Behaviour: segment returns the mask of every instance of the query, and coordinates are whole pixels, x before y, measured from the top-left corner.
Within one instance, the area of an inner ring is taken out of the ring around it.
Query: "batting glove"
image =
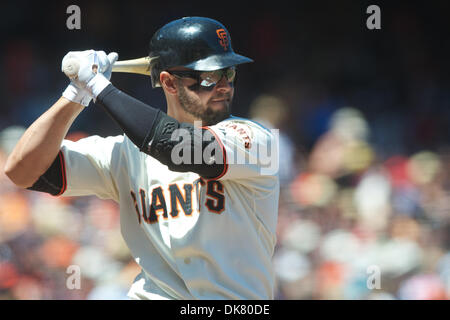
[[[106,79],[109,80],[111,79],[112,70],[112,66],[118,59],[118,55],[116,52],[112,52],[107,55],[104,51],[96,51],[96,52],[98,56],[99,66],[99,70],[98,72],[103,74]]]
[[[87,106],[88,106],[93,97],[95,97],[110,83],[109,80],[111,77],[112,66],[118,58],[118,53],[113,52],[108,55],[103,51],[85,50],[87,51],[72,51],[65,55],[62,62],[62,67],[67,59],[76,59],[79,64],[79,70],[77,75],[71,79],[71,82],[62,95],[71,101]],[[104,76],[100,77],[100,80],[97,79],[91,82],[98,72],[104,73]]]
[[[94,64],[98,66],[98,59],[96,54],[94,50],[87,50],[85,51],[71,51],[65,55],[62,61],[61,69],[67,59],[75,59],[80,63],[80,68],[78,73],[71,81],[71,82],[65,90],[62,95],[69,100],[73,102],[81,104],[87,107],[92,99],[92,96],[89,91],[85,89],[85,82],[88,81],[95,75],[92,69],[92,67]]]
[[[86,88],[92,95],[95,99],[110,83],[109,79],[110,80],[112,72],[112,67],[114,63],[118,60],[118,55],[116,52],[112,52],[106,55],[104,51],[97,51],[99,61],[100,65],[99,72],[87,83]]]
[[[74,83],[71,80],[71,82],[67,87],[62,94],[62,96],[71,101],[82,105],[86,107],[87,107],[92,99],[92,95],[86,89],[80,88]]]

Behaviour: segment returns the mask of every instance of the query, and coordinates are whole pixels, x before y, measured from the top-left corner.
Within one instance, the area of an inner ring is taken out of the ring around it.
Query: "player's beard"
[[[178,85],[178,96],[182,109],[196,118],[201,120],[203,126],[208,126],[216,124],[230,117],[230,110],[232,99],[231,95],[226,95],[218,97],[214,97],[214,99],[228,98],[224,101],[225,107],[219,110],[214,110],[210,107],[204,105],[197,100],[190,96],[186,90],[182,85]]]

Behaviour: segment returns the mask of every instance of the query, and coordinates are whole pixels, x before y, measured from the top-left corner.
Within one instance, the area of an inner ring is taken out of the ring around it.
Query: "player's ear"
[[[164,89],[166,91],[171,94],[175,94],[177,93],[177,89],[176,84],[175,77],[173,76],[169,73],[165,71],[162,71],[160,74],[160,81],[161,85]]]

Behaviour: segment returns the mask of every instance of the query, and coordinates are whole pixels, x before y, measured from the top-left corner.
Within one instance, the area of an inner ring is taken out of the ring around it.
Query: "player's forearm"
[[[82,105],[70,101],[62,97],[48,110],[35,121],[25,132],[9,156],[6,163],[5,170],[6,175],[17,185],[24,188],[29,187],[47,170],[54,160],[60,149],[61,143],[75,119],[84,108]]]

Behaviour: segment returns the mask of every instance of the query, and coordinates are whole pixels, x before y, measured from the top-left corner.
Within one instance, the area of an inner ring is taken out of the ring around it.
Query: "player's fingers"
[[[102,73],[106,71],[108,69],[109,65],[109,60],[105,52],[103,51],[97,51],[94,53],[96,53],[99,63],[99,72]]]
[[[116,52],[112,52],[108,54],[108,59],[111,65],[115,63],[118,59],[118,53]]]

